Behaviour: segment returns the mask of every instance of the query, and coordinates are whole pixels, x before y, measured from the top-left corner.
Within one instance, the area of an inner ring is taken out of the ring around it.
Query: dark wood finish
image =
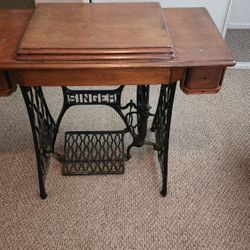
[[[151,62],[145,63],[127,60],[115,61],[104,61],[92,62],[88,61],[82,62],[48,62],[44,61],[38,62],[24,62],[15,60],[15,54],[17,47],[31,16],[32,11],[26,10],[0,10],[0,26],[1,34],[5,38],[0,40],[0,69],[57,69],[73,69],[96,68],[115,68],[126,67],[130,68],[149,67],[181,67],[206,66],[233,66],[235,62],[230,51],[217,30],[210,16],[204,8],[182,8],[176,9],[163,9],[175,50],[175,58],[169,61],[155,60]],[[206,48],[206,50],[196,52],[200,48]],[[209,47],[206,46],[209,42]],[[1,50],[2,46],[5,49]]]
[[[4,9],[0,9],[0,70],[3,69],[15,68],[17,63],[15,59],[16,53],[17,48],[20,41],[31,17],[33,10],[16,10]]]
[[[185,74],[185,69],[182,67],[178,67],[180,68],[171,68],[170,78],[169,83],[174,83],[178,81],[183,81]]]
[[[208,12],[205,8],[173,8],[169,9],[164,9],[165,16],[170,32],[176,53],[175,62],[186,67],[195,66],[215,66],[219,65],[230,66],[235,64],[232,54],[215,25]]]
[[[166,82],[165,83],[173,82],[178,80],[182,80],[182,88],[185,93],[209,93],[218,91],[218,81],[221,86],[222,80],[221,71],[227,67],[235,64],[230,51],[215,26],[207,11],[203,8],[181,8],[179,9],[165,9],[163,10],[175,50],[175,58],[170,60],[149,60],[146,62],[142,60],[109,60],[87,61],[17,61],[15,58],[17,48],[32,15],[32,11],[26,10],[0,10],[0,70],[5,70],[9,72],[10,79],[14,82],[19,84],[23,84],[22,78],[27,80],[26,85],[63,85],[66,83],[72,85],[78,85],[127,84],[139,84],[147,82],[151,84]],[[208,72],[213,71],[214,77],[207,82],[199,81],[201,71],[196,67],[203,67]],[[214,68],[222,68],[218,72]],[[196,78],[194,74],[199,74]]]
[[[124,3],[110,4],[40,4],[35,11],[18,49],[18,60],[37,60],[58,61],[71,60],[84,61],[88,60],[129,59],[133,60],[140,59],[150,60],[151,59],[168,59],[173,58],[173,47],[170,36],[167,29],[159,3]]]
[[[11,81],[9,79],[8,73],[5,71],[0,71],[0,96],[8,96],[12,94],[16,89],[16,85],[11,83]]]
[[[95,61],[97,62],[101,60],[102,61],[109,60],[107,61],[122,60],[128,60],[132,61],[136,60],[137,62],[141,61],[143,63],[148,60],[152,61],[153,60],[169,60],[172,58],[172,54],[166,54],[168,53],[163,54],[157,53],[131,53],[117,54],[113,53],[107,54],[82,54],[82,55],[71,53],[73,54],[66,55],[62,54],[58,55],[45,55],[38,54],[40,55],[18,55],[17,60],[26,61],[62,61]]]
[[[169,82],[170,74],[170,69],[159,68],[139,69],[120,69],[116,68],[111,70],[99,69],[72,70],[25,70],[19,71],[19,74],[22,78],[25,85],[30,86],[51,86],[49,85],[58,86],[64,85],[73,86],[82,85],[86,86],[101,85],[117,85],[118,83],[122,84],[131,85],[135,84],[139,85],[152,84],[163,84]]]
[[[222,82],[223,76],[225,71],[223,67],[194,67],[196,68],[191,68],[186,70],[186,75],[184,80],[181,84],[181,88],[184,92],[188,94],[209,93],[218,93],[220,89]]]

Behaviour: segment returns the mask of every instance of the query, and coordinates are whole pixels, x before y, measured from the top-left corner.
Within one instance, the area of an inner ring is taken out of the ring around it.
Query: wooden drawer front
[[[224,67],[197,67],[193,68],[187,69],[186,75],[184,81],[181,86],[182,90],[186,93],[188,94],[213,93],[218,93],[220,89],[223,79],[224,71],[225,71]]]
[[[8,79],[7,73],[3,71],[0,71],[0,96],[7,96],[11,95],[12,92],[16,90],[16,87],[12,86],[11,85]]]
[[[138,84],[144,85],[145,83],[150,84],[158,84],[169,83],[170,73],[170,69],[164,68],[140,68],[132,69],[117,68],[113,69],[85,69],[81,70],[77,69],[73,70],[23,70],[19,72],[20,75],[23,81],[23,85],[28,86],[62,86],[60,85],[74,86],[117,85],[125,84],[130,85]]]

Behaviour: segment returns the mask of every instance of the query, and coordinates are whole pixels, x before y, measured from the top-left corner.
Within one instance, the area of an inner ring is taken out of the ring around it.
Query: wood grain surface
[[[102,55],[105,54],[104,60],[127,59],[165,59],[173,58],[173,46],[164,19],[159,3],[124,3],[110,4],[39,4],[34,13],[18,49],[18,60],[61,60],[81,61],[90,60],[102,60]]]
[[[231,52],[229,48],[223,39],[211,17],[208,12],[205,8],[173,8],[169,9],[164,9],[165,17],[168,24],[170,30],[171,36],[176,52],[176,58],[174,59],[177,63],[181,61],[186,63],[186,66],[192,65],[199,66],[202,64],[213,65],[219,64],[223,61],[225,65],[231,65],[235,63]]]
[[[122,60],[113,62],[108,60],[95,62],[86,61],[82,62],[50,62],[46,61],[34,62],[36,61],[28,62],[15,60],[16,52],[19,43],[31,17],[32,11],[28,10],[0,10],[0,31],[0,69],[75,69],[98,68],[138,68],[142,67],[146,68],[159,67],[183,67],[206,66],[233,66],[235,62],[229,48],[223,40],[207,11],[203,8],[180,8],[176,9],[163,9],[167,21],[172,40],[175,50],[175,58],[169,61],[155,60],[145,63],[138,61]]]
[[[168,25],[173,45],[175,49],[175,58],[167,60],[149,60],[146,62],[140,59],[132,60],[128,59],[112,60],[99,58],[95,61],[18,61],[15,59],[18,46],[31,17],[33,11],[21,10],[0,10],[0,70],[7,72],[11,81],[13,87],[16,84],[56,86],[63,85],[83,85],[87,86],[94,85],[144,84],[157,84],[174,82],[180,80],[182,89],[186,93],[190,94],[197,93],[217,93],[222,83],[224,72],[227,66],[233,66],[235,62],[229,49],[225,43],[208,13],[204,8],[180,8],[176,9],[163,9],[165,19]],[[6,74],[0,83],[0,87],[6,86]],[[109,52],[110,57],[113,54]]]

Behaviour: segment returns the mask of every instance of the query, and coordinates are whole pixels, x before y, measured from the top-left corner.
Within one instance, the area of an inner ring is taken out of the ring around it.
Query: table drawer
[[[223,79],[225,68],[223,67],[194,67],[196,68],[191,68],[187,69],[184,81],[181,85],[182,90],[186,93],[189,94],[211,93],[218,93],[220,89]]]
[[[10,94],[16,90],[16,86],[12,86],[8,78],[7,72],[1,71],[0,72],[0,96],[7,96],[12,95]]]
[[[120,68],[100,69],[73,69],[59,70],[55,69],[47,70],[23,70],[19,71],[19,75],[23,81],[22,85],[29,86],[94,86],[117,85],[135,85],[156,84],[160,84],[169,83],[170,75],[170,69],[166,68],[124,68]]]

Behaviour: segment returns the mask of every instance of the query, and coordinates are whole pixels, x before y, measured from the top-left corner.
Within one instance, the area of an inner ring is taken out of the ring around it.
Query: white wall
[[[250,0],[233,0],[230,17],[229,20],[228,24],[228,28],[245,28],[250,29]]]

